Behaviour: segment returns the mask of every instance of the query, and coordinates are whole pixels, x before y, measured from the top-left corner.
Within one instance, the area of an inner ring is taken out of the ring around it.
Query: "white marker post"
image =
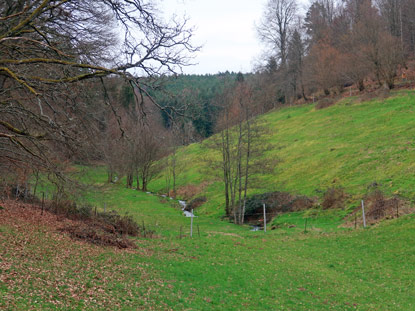
[[[264,232],[266,232],[266,207],[264,202],[263,207],[264,221]]]
[[[193,219],[194,215],[193,212],[193,208],[191,211],[191,222],[190,235],[192,238],[193,226]]]
[[[366,227],[365,211],[364,206],[364,202],[363,200],[361,201],[362,207],[363,222],[364,228]]]

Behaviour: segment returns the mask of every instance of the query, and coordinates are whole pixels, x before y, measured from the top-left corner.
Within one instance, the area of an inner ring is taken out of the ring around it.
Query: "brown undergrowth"
[[[133,310],[151,310],[155,300],[150,298],[160,285],[161,280],[155,279],[148,274],[146,265],[138,262],[131,267],[123,263],[136,254],[141,257],[152,256],[154,251],[142,247],[133,249],[120,249],[116,247],[104,247],[92,244],[83,240],[73,239],[67,234],[62,233],[61,229],[66,226],[76,226],[80,221],[60,217],[45,210],[41,216],[41,210],[31,205],[16,201],[0,201],[0,310],[115,310],[125,308]],[[142,306],[133,303],[133,298],[139,294],[142,301]],[[114,292],[116,286],[121,289]]]
[[[392,197],[387,197],[379,190],[375,190],[366,196],[363,201],[365,210],[365,220],[367,225],[374,225],[386,219],[395,219],[415,212],[415,207],[407,200],[396,196]],[[346,217],[344,227],[363,226],[362,206],[358,205],[351,214]]]
[[[136,248],[136,244],[132,240],[128,238],[128,235],[135,236],[140,235],[140,229],[137,224],[127,217],[118,215],[113,213],[97,214],[86,217],[73,217],[73,214],[57,213],[52,213],[50,210],[57,211],[49,206],[49,210],[42,210],[40,206],[26,203],[16,200],[9,200],[0,204],[2,208],[0,211],[0,224],[14,226],[18,223],[24,224],[24,226],[36,225],[45,227],[56,232],[67,233],[72,239],[81,240],[94,244],[104,246],[115,246],[121,249],[126,248]]]
[[[186,200],[188,200],[199,194],[203,192],[206,187],[210,185],[211,182],[206,182],[206,181],[197,185],[193,184],[191,184],[181,187],[177,190],[177,195],[182,198]]]

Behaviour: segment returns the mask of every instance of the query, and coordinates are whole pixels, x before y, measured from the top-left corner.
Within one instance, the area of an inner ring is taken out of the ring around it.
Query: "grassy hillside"
[[[270,130],[270,134],[262,139],[273,143],[276,147],[265,156],[271,159],[278,158],[280,162],[272,174],[257,176],[261,182],[259,188],[252,191],[258,193],[268,191],[287,191],[291,193],[312,196],[319,196],[330,187],[344,187],[345,191],[353,196],[357,203],[367,192],[368,186],[376,182],[387,195],[398,194],[406,198],[413,199],[415,192],[415,126],[415,91],[400,91],[392,94],[390,98],[383,100],[374,100],[362,102],[357,98],[348,98],[326,109],[316,110],[313,104],[304,106],[284,108],[259,117],[258,121]],[[203,159],[204,155],[214,152],[202,144],[194,144],[179,150],[179,157],[182,167],[178,180],[180,187],[204,184],[202,194],[207,196],[208,201],[199,212],[218,215],[223,214],[223,198],[219,171],[214,174],[205,174],[210,171]],[[150,185],[153,190],[161,192],[165,189],[165,177],[161,175]]]

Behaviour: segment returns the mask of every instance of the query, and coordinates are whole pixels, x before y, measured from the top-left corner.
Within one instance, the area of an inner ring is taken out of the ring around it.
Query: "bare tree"
[[[352,33],[356,41],[360,42],[362,54],[365,62],[371,66],[371,70],[375,75],[380,87],[384,82],[389,89],[394,87],[394,81],[398,65],[403,63],[402,47],[399,43],[399,39],[391,35],[384,27],[384,22],[376,9],[370,1],[363,1],[350,6],[351,14],[355,15]]]
[[[252,95],[252,89],[248,83],[243,78],[242,74],[238,74],[237,83],[229,87],[225,92],[222,98],[223,109],[223,113],[218,122],[218,130],[221,132],[204,143],[209,147],[214,149],[219,153],[218,157],[206,159],[209,163],[209,168],[216,168],[216,171],[220,171],[224,186],[225,212],[227,217],[231,218],[237,224],[243,224],[245,215],[245,205],[248,193],[253,185],[253,175],[259,171],[265,171],[272,166],[273,161],[264,160],[263,154],[268,146],[261,138],[264,133],[261,127],[256,123],[254,118],[256,110]]]
[[[304,68],[305,48],[305,44],[298,30],[295,30],[289,43],[288,50],[288,65],[287,76],[290,84],[291,96],[294,100],[300,94],[306,101],[307,99],[305,92],[304,81],[304,74],[303,76]]]
[[[257,29],[259,37],[262,41],[270,46],[271,51],[271,55],[276,55],[280,66],[285,66],[287,58],[288,45],[291,27],[295,21],[297,10],[297,6],[295,0],[269,0],[266,4],[263,17]]]
[[[142,0],[65,0],[25,0],[21,1],[1,1],[0,6],[0,141],[1,148],[0,159],[3,169],[9,170],[11,166],[38,166],[48,170],[55,170],[60,161],[74,155],[95,132],[100,125],[97,115],[103,104],[112,105],[108,99],[97,101],[96,91],[103,77],[118,76],[128,81],[135,90],[138,107],[143,102],[142,98],[147,95],[150,83],[163,74],[180,72],[181,68],[189,63],[191,53],[197,50],[191,43],[192,29],[187,26],[187,21],[174,19],[167,23],[158,16],[156,7],[152,1]],[[123,37],[118,35],[119,30],[123,32]]]

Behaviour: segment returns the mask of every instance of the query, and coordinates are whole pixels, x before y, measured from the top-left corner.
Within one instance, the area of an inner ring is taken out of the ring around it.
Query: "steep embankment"
[[[368,186],[376,182],[387,195],[396,194],[411,199],[415,193],[413,185],[415,181],[415,91],[401,91],[392,94],[389,99],[377,99],[363,102],[357,98],[347,98],[328,108],[317,110],[313,104],[286,108],[271,112],[258,118],[259,122],[269,129],[270,133],[263,137],[264,141],[273,143],[275,147],[265,155],[270,159],[278,158],[280,162],[272,173],[259,176],[260,186],[252,192],[258,193],[269,191],[284,191],[311,196],[319,196],[327,189],[334,186],[343,188],[357,200],[366,194]],[[209,201],[198,211],[210,214],[223,214],[222,185],[220,179],[220,171],[214,172],[203,160],[204,156],[213,152],[204,144],[194,144],[178,151],[179,169],[178,184],[182,191],[189,187],[198,186],[201,195],[206,195]],[[162,192],[165,188],[165,177],[162,173],[152,184],[152,190]]]

